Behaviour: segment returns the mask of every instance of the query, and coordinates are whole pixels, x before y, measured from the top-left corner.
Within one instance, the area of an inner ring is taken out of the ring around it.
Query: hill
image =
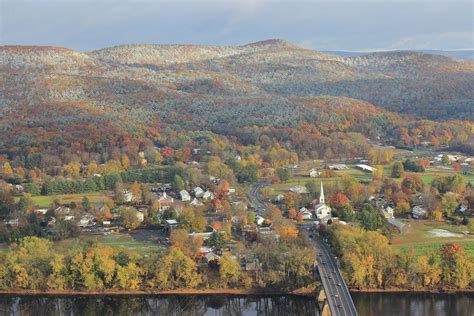
[[[138,143],[146,139],[159,120],[161,129],[168,127],[186,131],[207,130],[226,136],[237,136],[241,143],[255,143],[263,132],[308,154],[320,146],[322,156],[333,133],[358,133],[375,141],[411,146],[425,140],[440,145],[468,140],[472,135],[471,123],[454,121],[438,124],[418,118],[474,120],[474,64],[441,56],[412,52],[378,53],[363,56],[341,57],[301,48],[281,40],[269,40],[235,47],[184,45],[125,45],[84,53],[64,48],[27,46],[0,46],[0,128],[6,136],[0,142],[3,152],[10,155],[77,143],[84,147],[99,143],[114,146],[132,134]]]

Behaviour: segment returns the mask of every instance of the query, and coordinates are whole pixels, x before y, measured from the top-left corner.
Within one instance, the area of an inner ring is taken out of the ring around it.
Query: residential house
[[[299,209],[299,213],[302,215],[302,219],[305,220],[311,220],[312,218],[312,213],[305,207],[303,207]]]
[[[342,164],[332,164],[327,167],[331,170],[345,170],[350,169],[346,166],[348,165]]]
[[[259,226],[260,226],[264,223],[265,219],[261,216],[259,215],[257,215],[255,221],[255,223]]]
[[[215,198],[215,194],[212,192],[208,190],[206,191],[205,191],[202,197],[205,200],[213,200]]]
[[[46,215],[46,214],[48,211],[48,209],[44,209],[45,208],[41,209],[38,209],[34,210],[34,213],[39,214]]]
[[[382,210],[383,212],[384,217],[388,219],[390,218],[394,218],[394,209],[391,207],[387,205],[385,206],[384,206]]]
[[[198,199],[194,198],[190,203],[191,206],[196,207],[203,206],[204,204],[200,201]]]
[[[423,206],[418,205],[416,206],[414,206],[412,210],[412,214],[413,218],[417,219],[426,218],[428,214],[427,210],[422,207]]]
[[[320,171],[313,168],[309,171],[309,176],[312,178],[316,178],[321,176],[321,172]]]
[[[197,187],[193,189],[194,196],[197,198],[202,198],[205,192],[201,187]]]
[[[191,197],[189,193],[185,190],[182,190],[178,193],[180,194],[181,201],[191,201]]]
[[[94,218],[95,217],[90,214],[86,214],[82,216],[78,224],[77,224],[78,226],[83,228],[88,227],[94,226],[95,225]]]
[[[125,202],[132,202],[134,197],[132,192],[129,191],[124,189],[123,192],[123,197]]]

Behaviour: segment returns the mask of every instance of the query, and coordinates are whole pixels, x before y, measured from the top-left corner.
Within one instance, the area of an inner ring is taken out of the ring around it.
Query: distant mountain
[[[288,97],[341,96],[362,100],[388,110],[425,118],[443,120],[453,118],[474,120],[474,63],[459,60],[444,56],[415,52],[386,52],[355,56],[338,56],[298,47],[283,40],[269,40],[240,46],[162,45],[124,45],[83,53],[64,48],[29,46],[0,46],[0,103],[2,107],[53,102],[81,102],[99,107],[112,106],[118,109],[127,108],[130,114],[140,119],[145,111],[154,111],[159,108],[170,110],[178,104],[235,104],[239,106],[239,100],[273,100],[277,103]]]
[[[222,135],[238,137],[241,142],[255,144],[263,131],[272,132],[280,141],[291,143],[294,148],[323,155],[329,142],[334,149],[351,143],[362,135],[375,141],[384,141],[406,145],[428,140],[443,144],[452,139],[464,141],[473,137],[470,123],[454,121],[436,123],[419,119],[455,120],[474,120],[474,63],[443,56],[416,52],[391,52],[354,56],[339,56],[302,48],[282,40],[268,40],[241,46],[162,45],[124,45],[83,53],[64,48],[31,46],[0,46],[0,147],[10,156],[61,146],[85,147],[124,143],[132,136],[137,143],[150,141],[149,137],[166,126],[178,131],[211,131]],[[353,153],[364,151],[360,148]]]
[[[454,58],[467,61],[474,61],[474,50],[411,50],[413,51],[427,54],[440,55]],[[322,51],[325,53],[333,55],[348,57],[366,55],[370,53],[366,52],[342,51]]]

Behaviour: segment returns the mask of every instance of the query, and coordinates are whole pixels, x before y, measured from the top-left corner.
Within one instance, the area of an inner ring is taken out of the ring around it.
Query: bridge
[[[344,280],[337,264],[329,249],[324,243],[319,236],[315,236],[313,240],[318,251],[316,262],[316,271],[322,285],[322,290],[318,298],[319,301],[323,303],[322,311],[322,315],[328,314],[334,316],[357,316],[358,314],[347,286]],[[268,207],[267,203],[261,200],[259,190],[269,184],[267,181],[262,181],[252,187],[249,193],[251,201],[258,214],[263,213]],[[300,228],[304,229],[305,225],[301,225]],[[329,314],[327,310],[329,308]]]

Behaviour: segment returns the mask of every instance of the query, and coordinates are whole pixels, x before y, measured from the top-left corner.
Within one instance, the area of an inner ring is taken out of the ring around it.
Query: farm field
[[[467,231],[466,226],[462,225],[458,226],[430,220],[421,220],[417,221],[409,221],[410,227],[408,231],[399,235],[392,240],[392,244],[394,248],[400,251],[407,251],[414,248],[416,251],[415,255],[420,256],[430,252],[430,251],[438,249],[442,244],[450,242],[455,242],[464,247],[466,252],[470,258],[474,260],[474,235],[465,235],[463,232]]]
[[[36,196],[32,197],[33,203],[37,206],[41,208],[46,208],[50,206],[56,198],[58,199],[61,204],[69,204],[73,202],[79,204],[85,195],[89,199],[91,203],[97,203],[104,202],[110,198],[110,192],[105,191],[103,192],[98,192],[75,194],[70,194],[46,196]]]
[[[337,182],[341,177],[345,175],[349,175],[355,178],[360,181],[368,182],[372,181],[373,177],[372,174],[364,172],[360,170],[355,169],[353,165],[346,165],[350,168],[346,170],[335,171],[338,176],[330,178],[313,178],[309,177],[308,173],[311,168],[319,165],[309,162],[303,162],[299,164],[297,169],[290,169],[290,178],[287,182],[279,184],[274,184],[269,186],[268,188],[273,191],[274,194],[277,194],[288,191],[288,189],[294,186],[299,185],[303,186],[310,182],[314,181],[319,184],[322,181],[324,184]]]

